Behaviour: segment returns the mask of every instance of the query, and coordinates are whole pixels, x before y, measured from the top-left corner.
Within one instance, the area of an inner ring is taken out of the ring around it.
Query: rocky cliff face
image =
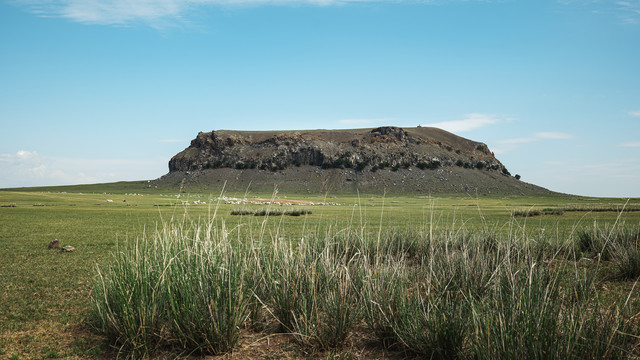
[[[463,168],[496,173],[506,176],[510,175],[506,168],[496,159],[485,144],[466,139],[436,128],[419,127],[415,128],[380,127],[373,129],[252,132],[242,131],[224,131],[200,132],[188,148],[173,157],[169,163],[170,172],[182,172],[211,169],[230,168],[239,170],[252,169],[258,171],[275,172],[294,167],[309,166],[325,169],[352,169],[358,172],[376,172],[380,170],[418,169],[426,171],[442,168]]]

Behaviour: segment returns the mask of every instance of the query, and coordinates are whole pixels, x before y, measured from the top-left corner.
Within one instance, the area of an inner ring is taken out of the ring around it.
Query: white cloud
[[[47,17],[62,17],[78,23],[108,25],[127,25],[140,22],[149,24],[156,27],[163,26],[170,22],[183,20],[187,14],[205,6],[233,6],[298,5],[327,6],[343,5],[351,3],[384,2],[388,0],[13,0],[13,2],[23,6],[36,15]],[[624,23],[635,24],[640,22],[640,0],[608,2],[589,0],[556,0],[565,6],[585,5],[594,8],[593,13],[614,14]],[[394,2],[403,2],[425,4],[438,4],[450,2],[462,2],[466,0],[394,0]],[[493,2],[490,0],[475,0],[475,2]]]
[[[154,25],[160,22],[180,19],[186,13],[200,6],[235,6],[258,5],[311,5],[322,6],[337,5],[355,2],[369,2],[381,0],[56,0],[17,0],[16,2],[28,8],[31,12],[41,16],[63,17],[76,22],[89,24],[112,25],[123,25],[138,22],[150,23]]]
[[[573,135],[565,133],[557,132],[537,132],[531,136],[522,138],[516,138],[501,140],[498,141],[498,143],[505,144],[517,144],[534,142],[544,140],[555,140],[570,139],[574,137]]]
[[[503,144],[516,144],[527,143],[539,140],[534,137],[528,137],[526,138],[516,138],[501,140],[498,141],[498,143]]]
[[[627,24],[640,24],[640,0],[619,1],[587,0],[556,0],[561,4],[570,8],[568,10],[572,11],[579,7],[583,7],[590,9],[591,13],[606,16],[612,16],[618,18],[620,23]]]
[[[539,132],[534,134],[534,138],[544,140],[551,139],[555,139],[553,140],[562,139],[570,139],[574,137],[573,135],[565,133],[557,132]]]
[[[389,0],[14,0],[13,2],[22,5],[34,14],[45,17],[62,17],[80,23],[106,25],[127,25],[140,22],[149,24],[153,26],[162,26],[173,21],[182,21],[187,14],[205,6],[222,6],[226,7],[235,6],[297,6],[301,5],[322,6],[336,6],[354,3],[382,3]],[[469,0],[392,0],[396,2],[402,2],[422,4],[436,4],[450,2],[465,2]],[[493,0],[472,0],[476,2],[490,2]]]
[[[618,7],[617,9],[621,18],[623,23],[632,24],[636,24],[639,22],[640,14],[640,0],[634,0],[632,1],[618,1],[615,3]]]
[[[537,132],[528,137],[514,138],[495,141],[499,145],[495,147],[494,152],[499,154],[508,152],[513,150],[517,148],[517,145],[522,144],[531,143],[540,141],[551,140],[565,140],[574,138],[574,135],[566,133],[558,132]]]
[[[0,174],[0,188],[13,187],[57,185],[92,183],[156,178],[167,171],[166,159],[146,160],[91,159],[65,158],[57,158],[41,156],[35,151],[21,150],[13,154],[0,154],[0,166],[3,170]]]
[[[625,142],[627,143],[623,143],[619,144],[619,146],[624,147],[640,147],[640,142]]]
[[[504,120],[493,114],[488,114],[473,113],[465,115],[464,119],[425,124],[422,126],[435,127],[454,133],[469,131],[490,125],[499,123]]]
[[[338,121],[342,124],[353,125],[365,125],[369,124],[382,123],[394,121],[394,119],[392,118],[375,118],[373,119],[343,119]]]
[[[37,152],[33,151],[33,152],[22,150],[21,150],[16,153],[16,157],[19,159],[24,160],[34,159],[38,157],[38,156]]]
[[[637,111],[631,111],[630,110],[629,115],[636,117],[640,117],[640,110],[635,110]]]

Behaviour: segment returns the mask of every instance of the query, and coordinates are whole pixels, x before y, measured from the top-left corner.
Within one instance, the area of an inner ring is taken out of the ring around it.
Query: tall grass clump
[[[638,332],[637,320],[633,321],[626,304],[621,301],[608,302],[600,298],[597,268],[580,269],[563,259],[555,257],[561,252],[552,252],[538,242],[527,240],[505,252],[501,265],[494,274],[494,282],[483,297],[470,297],[473,316],[473,331],[469,341],[476,359],[516,358],[533,359],[622,359],[632,357],[630,344],[637,343],[635,336]]]
[[[596,226],[591,230],[580,230],[577,234],[577,238],[575,242],[577,250],[593,257],[596,257],[602,260],[607,261],[611,259],[612,252],[611,241],[611,236],[613,229],[602,229]]]
[[[531,359],[624,359],[632,357],[630,346],[634,341],[634,334],[639,330],[626,313],[625,304],[616,303],[604,306],[598,296],[593,280],[595,276],[591,273],[576,273],[574,278],[564,278],[566,269],[554,269],[532,263],[528,266],[512,268],[501,272],[499,282],[486,299],[473,302],[473,336],[470,342],[474,348],[475,358],[480,359],[516,358]]]
[[[115,254],[105,269],[98,269],[98,280],[93,284],[92,299],[94,323],[97,328],[108,340],[112,344],[118,347],[123,351],[134,356],[145,356],[150,354],[160,341],[160,336],[155,330],[163,326],[162,315],[166,310],[158,300],[158,285],[161,275],[161,270],[149,253],[149,246],[137,244],[136,245]]]
[[[532,358],[537,359],[550,358],[561,354],[560,350],[565,344],[561,341],[559,328],[562,324],[560,317],[562,306],[559,279],[557,275],[543,267],[532,264],[528,266],[518,266],[513,269],[506,267],[498,274],[498,282],[485,299],[473,302],[474,326],[474,349],[477,357],[481,359],[516,358]]]
[[[425,237],[420,253],[398,252],[398,240],[395,236],[383,237],[378,248],[384,250],[373,257],[373,263],[367,266],[364,309],[366,323],[378,340],[386,347],[430,358],[464,358],[470,356],[468,342],[472,325],[470,299],[482,298],[493,282],[501,261],[501,250],[495,247],[494,238],[476,237],[465,234],[444,233],[432,239]]]
[[[601,228],[596,226],[590,231],[580,231],[577,236],[576,246],[578,250],[604,261],[610,261],[614,264],[615,272],[614,277],[622,279],[632,279],[640,277],[640,227],[627,227],[623,225]]]
[[[230,351],[238,342],[242,323],[246,320],[248,299],[243,278],[246,267],[246,259],[243,255],[242,244],[229,238],[224,228],[217,230],[211,222],[205,225],[184,220],[167,222],[157,229],[151,240],[143,239],[118,249],[106,264],[98,269],[98,275],[93,285],[92,298],[92,319],[97,329],[106,336],[110,343],[123,353],[135,357],[146,356],[161,348],[173,348],[188,353],[220,354]]]
[[[382,344],[389,348],[433,358],[458,358],[463,356],[463,347],[469,323],[467,307],[463,298],[459,292],[443,290],[431,292],[421,275],[427,274],[412,273],[397,264],[385,264],[370,274],[369,283],[365,293],[366,302],[364,304],[366,322],[373,333]]]
[[[293,334],[298,343],[310,348],[321,350],[340,348],[359,321],[359,309],[360,293],[356,286],[359,282],[355,280],[359,275],[357,269],[358,255],[351,252],[350,245],[332,246],[330,238],[319,237],[304,240],[297,243],[276,240],[260,252],[259,257],[262,286],[256,294],[257,299],[272,313],[283,331]]]
[[[517,237],[501,238],[491,234],[470,235],[463,233],[450,234],[434,238],[419,260],[407,258],[406,253],[378,253],[371,264],[364,266],[366,270],[363,305],[365,322],[378,341],[388,348],[430,358],[466,358],[483,359],[522,358],[526,359],[607,358],[630,358],[630,344],[637,343],[638,326],[626,310],[626,305],[618,302],[607,304],[598,297],[595,270],[581,272],[569,266],[565,260],[554,258],[559,252],[542,241]],[[382,239],[380,249],[395,249],[384,245],[385,241],[398,241],[391,238]]]
[[[640,277],[640,227],[636,228],[625,228],[623,227],[613,232],[612,236],[612,261],[616,270],[615,276],[622,279],[635,279]]]

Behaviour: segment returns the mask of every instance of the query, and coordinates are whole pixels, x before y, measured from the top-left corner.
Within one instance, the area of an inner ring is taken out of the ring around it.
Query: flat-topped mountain
[[[230,189],[241,190],[244,186],[267,191],[275,186],[287,191],[311,193],[331,191],[338,192],[352,192],[437,193],[473,192],[503,194],[551,194],[548,190],[516,180],[488,148],[486,144],[469,140],[437,128],[425,127],[409,128],[380,127],[372,129],[278,131],[235,131],[223,130],[199,133],[187,148],[173,157],[168,164],[170,172],[158,181],[203,187],[218,186],[224,181]]]

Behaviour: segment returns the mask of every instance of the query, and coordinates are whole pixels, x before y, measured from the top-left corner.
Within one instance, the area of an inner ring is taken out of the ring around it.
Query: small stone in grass
[[[75,250],[76,249],[72,246],[68,245],[63,247],[62,248],[62,252],[71,252]]]
[[[53,239],[48,246],[49,249],[60,249],[60,243],[58,239]]]

